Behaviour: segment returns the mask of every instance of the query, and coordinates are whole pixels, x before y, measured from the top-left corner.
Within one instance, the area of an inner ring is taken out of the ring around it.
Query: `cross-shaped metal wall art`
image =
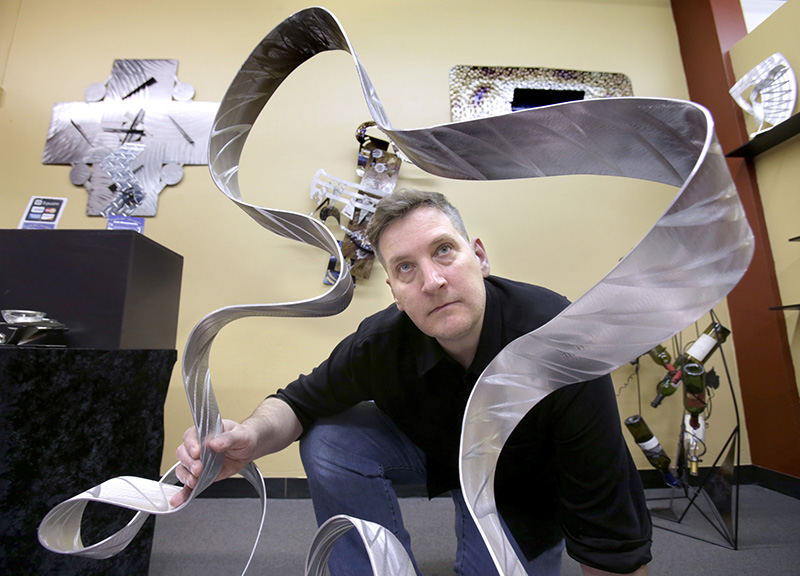
[[[209,133],[219,103],[193,101],[194,91],[192,86],[177,80],[177,59],[122,59],[114,61],[111,75],[105,82],[91,84],[86,90],[84,102],[58,103],[54,105],[43,157],[43,164],[71,164],[70,179],[74,185],[85,187],[88,193],[87,215],[113,215],[152,216],[156,214],[159,193],[165,186],[177,184],[183,177],[183,165],[206,165]],[[121,179],[106,171],[110,165],[126,174],[126,178]]]

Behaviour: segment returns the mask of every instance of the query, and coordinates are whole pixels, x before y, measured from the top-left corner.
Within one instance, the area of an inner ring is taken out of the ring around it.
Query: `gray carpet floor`
[[[800,500],[756,485],[745,485],[740,488],[738,549],[733,550],[724,537],[726,532],[702,497],[692,505],[684,498],[670,502],[667,490],[648,490],[648,497],[654,521],[653,558],[649,568],[651,575],[728,575],[747,576],[800,575]],[[179,513],[157,518],[149,571],[150,576],[192,576],[240,574],[248,558],[258,523],[257,499],[201,498]],[[305,557],[316,529],[311,503],[308,499],[273,499],[268,501],[265,525],[249,574],[261,576],[302,576]],[[405,522],[412,536],[412,545],[424,576],[451,576],[455,547],[452,504],[449,499],[402,498],[401,503]],[[562,576],[580,576],[580,566],[565,554]],[[673,514],[679,517],[686,511],[680,523],[668,518]]]

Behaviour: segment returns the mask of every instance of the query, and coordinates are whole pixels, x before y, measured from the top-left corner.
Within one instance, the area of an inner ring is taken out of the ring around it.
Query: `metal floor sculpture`
[[[339,260],[342,271],[337,282],[320,297],[298,302],[233,306],[213,312],[195,327],[187,342],[183,362],[184,381],[195,424],[203,441],[220,430],[220,414],[212,391],[208,362],[210,348],[217,333],[229,322],[247,316],[324,316],[338,313],[349,304],[354,286],[334,237],[321,222],[305,215],[254,206],[242,200],[238,185],[238,167],[245,140],[262,109],[283,80],[306,60],[323,51],[344,50],[352,55],[368,107],[379,128],[420,168],[440,177],[476,180],[542,177],[571,174],[612,175],[661,182],[678,188],[673,202],[638,245],[598,283],[545,326],[514,341],[498,354],[476,383],[464,417],[460,456],[461,482],[465,498],[501,575],[516,576],[526,573],[500,526],[493,490],[494,473],[501,448],[521,418],[546,395],[559,387],[604,375],[664,341],[699,318],[730,291],[744,274],[752,256],[753,238],[706,109],[690,102],[666,99],[616,98],[578,101],[487,118],[412,130],[394,130],[364,69],[336,17],[321,7],[298,12],[272,30],[249,56],[223,98],[209,139],[210,172],[219,189],[262,226],[280,235],[321,248]],[[132,477],[112,479],[59,505],[44,518],[39,530],[41,544],[56,552],[108,557],[126,546],[148,513],[171,513],[168,498],[178,490],[172,470],[159,482]],[[351,526],[362,536],[377,576],[414,575],[404,549],[385,528],[357,519],[338,516],[321,527],[310,550],[305,574],[321,575],[332,543]],[[82,509],[90,499],[140,511],[125,529],[96,544],[84,547],[79,537]],[[222,462],[208,450],[202,456],[205,468],[195,495],[212,483]],[[263,513],[266,501],[261,473],[252,463],[243,473],[260,494]]]

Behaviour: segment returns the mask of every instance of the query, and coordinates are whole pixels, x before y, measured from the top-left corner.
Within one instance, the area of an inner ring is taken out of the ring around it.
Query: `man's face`
[[[480,239],[469,242],[459,234],[448,217],[438,209],[430,206],[421,206],[389,224],[380,237],[379,250],[387,271],[387,280],[399,309],[404,311],[422,332],[437,339],[448,352],[463,350],[465,346],[475,348],[479,339],[485,306],[485,289],[483,278],[489,275],[489,261]]]

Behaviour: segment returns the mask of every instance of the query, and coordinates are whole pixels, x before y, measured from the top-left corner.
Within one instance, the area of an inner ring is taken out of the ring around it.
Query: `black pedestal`
[[[175,349],[183,257],[136,232],[127,230],[0,230],[0,309],[25,309],[46,312],[49,317],[67,325],[66,341],[69,347],[107,349]]]
[[[163,406],[172,370],[177,354],[175,350],[125,350],[47,349],[0,347],[0,574],[19,576],[48,574],[61,576],[95,574],[129,576],[147,574],[154,522],[152,516],[135,540],[120,554],[105,561],[51,553],[39,545],[36,528],[44,515],[56,504],[115,476],[130,475],[154,479],[159,478],[163,439]],[[87,546],[109,535],[130,520],[133,512],[91,503],[87,508],[82,526],[82,540]]]

